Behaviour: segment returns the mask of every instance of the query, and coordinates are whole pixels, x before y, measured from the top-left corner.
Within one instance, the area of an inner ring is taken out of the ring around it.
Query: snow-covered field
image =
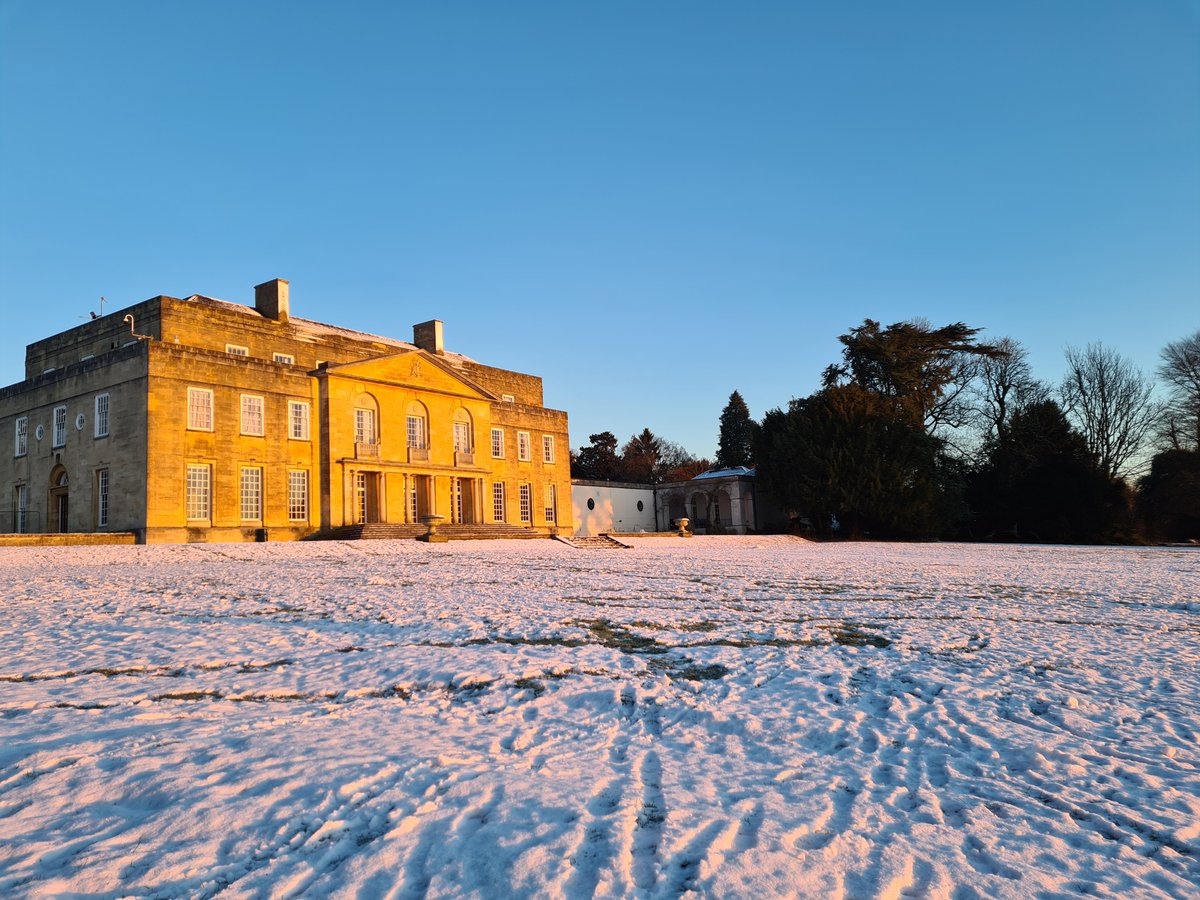
[[[806,543],[786,538],[638,539],[630,551],[577,551],[556,542],[359,543],[0,549],[0,896],[139,897],[680,896],[956,897],[1197,896],[1200,867],[1200,550]]]

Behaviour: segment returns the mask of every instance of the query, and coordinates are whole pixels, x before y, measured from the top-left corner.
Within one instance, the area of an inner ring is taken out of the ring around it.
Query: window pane
[[[519,489],[520,521],[527,523],[532,521],[532,494],[531,485],[527,483],[522,483]]]
[[[373,444],[376,442],[375,413],[373,409],[355,409],[355,442],[360,443]]]
[[[204,389],[188,388],[188,429],[212,431],[213,427],[212,404],[212,392]]]
[[[310,407],[308,403],[296,401],[289,401],[290,438],[300,440],[310,440]]]
[[[454,446],[456,451],[465,452],[469,452],[472,448],[471,431],[470,424],[465,422],[454,422]]]
[[[246,520],[258,520],[262,518],[262,469],[255,467],[242,467],[240,477],[241,519]]]
[[[101,469],[97,471],[97,525],[103,527],[108,525],[109,486],[108,469]]]
[[[408,446],[412,448],[423,449],[426,447],[426,441],[425,418],[418,416],[407,416],[407,436]]]
[[[260,436],[264,434],[264,398],[251,395],[241,395],[241,433],[248,435]]]
[[[94,418],[95,422],[94,433],[94,437],[103,437],[108,435],[109,431],[109,394],[99,394],[95,400],[95,414]]]
[[[209,499],[210,495],[210,468],[206,465],[188,465],[186,480],[186,518],[191,519],[210,519]]]
[[[304,521],[308,519],[308,472],[303,470],[291,470],[288,474],[288,491],[289,519],[293,521]]]
[[[505,499],[505,485],[501,482],[493,483],[493,520],[496,522],[503,522],[506,520]]]
[[[15,486],[15,493],[14,530],[18,533],[25,533],[28,527],[27,516],[28,486],[24,484]]]
[[[366,522],[367,500],[366,475],[362,473],[355,473],[355,495],[356,523],[362,523]]]
[[[504,458],[505,453],[504,440],[504,431],[500,428],[493,428],[491,431],[491,450],[493,458]]]

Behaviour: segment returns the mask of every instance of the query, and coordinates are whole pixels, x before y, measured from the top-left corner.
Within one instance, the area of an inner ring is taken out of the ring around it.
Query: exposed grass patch
[[[53,680],[66,680],[79,677],[98,675],[108,678],[145,676],[175,678],[182,677],[190,670],[211,671],[232,668],[236,668],[245,673],[272,669],[293,664],[293,659],[280,659],[263,663],[246,663],[226,662],[185,666],[168,666],[99,667],[43,673],[32,673],[0,676],[0,683],[23,683]]]
[[[721,664],[698,665],[688,664],[676,670],[673,676],[684,680],[697,681],[706,681],[717,680],[728,674],[729,669]]]
[[[224,695],[218,691],[212,690],[197,690],[193,691],[171,692],[156,695],[149,698],[152,702],[157,702],[174,700],[179,701],[196,701],[208,699],[223,699]]]
[[[615,624],[609,620],[596,619],[594,620],[582,620],[578,624],[590,630],[600,645],[626,653],[635,654],[665,654],[669,649],[653,638],[635,634],[625,627]]]
[[[521,690],[532,690],[536,696],[539,696],[545,691],[546,687],[545,683],[536,678],[527,677],[523,677],[517,679],[514,683],[515,687]]]
[[[829,646],[826,642],[808,638],[789,638],[785,637],[749,638],[717,638],[692,643],[685,646],[725,646],[742,649],[746,649],[754,647],[814,647]]]
[[[835,643],[841,646],[886,648],[891,645],[891,640],[869,629],[875,627],[851,622],[846,622],[835,624],[817,626],[822,630],[829,634]]]
[[[698,622],[673,624],[653,622],[644,620],[629,622],[630,627],[634,627],[652,630],[665,631],[677,631],[687,633],[708,633],[714,631],[720,626],[716,623],[704,620]]]

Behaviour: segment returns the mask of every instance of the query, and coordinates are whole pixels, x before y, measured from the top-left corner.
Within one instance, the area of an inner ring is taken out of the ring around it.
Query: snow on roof
[[[290,324],[302,331],[316,335],[322,335],[374,342],[409,350],[419,349],[410,342],[297,317],[291,316],[289,320]],[[183,299],[187,302],[202,303],[237,313],[262,318],[261,313],[253,307],[196,294]],[[471,357],[445,350],[444,359],[453,365],[463,362],[475,362]]]
[[[709,470],[694,477],[692,480],[697,480],[727,477],[754,477],[756,468],[741,466]]]

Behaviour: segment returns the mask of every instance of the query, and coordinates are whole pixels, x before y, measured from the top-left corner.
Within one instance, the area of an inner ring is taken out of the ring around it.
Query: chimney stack
[[[413,326],[413,343],[419,348],[433,354],[444,355],[443,332],[443,322],[439,320],[432,320]]]
[[[255,286],[255,307],[262,316],[287,324],[289,317],[289,282],[282,279],[274,279]]]

